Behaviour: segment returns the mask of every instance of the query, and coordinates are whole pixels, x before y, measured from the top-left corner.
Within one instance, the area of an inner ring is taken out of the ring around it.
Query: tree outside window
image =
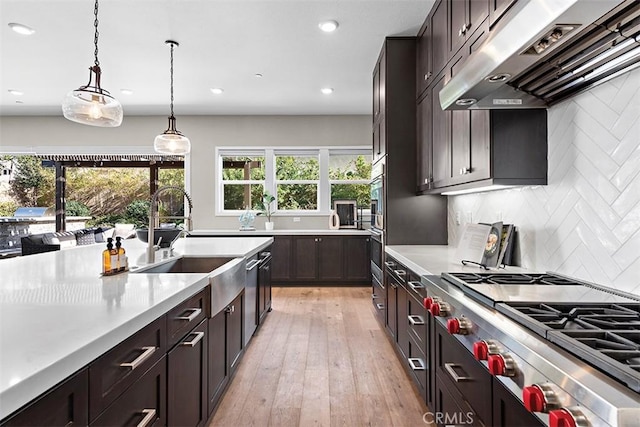
[[[318,189],[320,174],[320,167],[317,154],[315,155],[276,155],[276,178],[277,210],[318,210]]]

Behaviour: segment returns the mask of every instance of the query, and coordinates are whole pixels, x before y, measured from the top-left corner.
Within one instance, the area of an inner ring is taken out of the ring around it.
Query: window
[[[358,205],[368,209],[370,204],[371,149],[362,147],[309,149],[301,148],[281,148],[254,149],[217,148],[218,169],[217,214],[235,214],[249,207],[254,209],[264,191],[275,196],[276,215],[289,214],[328,214],[335,200],[342,199],[357,200]]]
[[[220,163],[222,174],[223,211],[233,211],[244,210],[248,207],[253,208],[255,204],[260,198],[264,190],[265,182],[265,168],[264,155],[259,153],[248,153],[245,155],[225,155],[220,158]]]
[[[329,154],[329,179],[331,199],[331,207],[335,200],[343,199],[356,200],[359,207],[370,207],[370,189],[371,167],[372,158],[371,154],[335,152],[331,151]]]
[[[277,154],[275,158],[276,172],[276,196],[278,210],[318,210],[319,182],[320,174],[318,153],[309,155],[303,154]]]

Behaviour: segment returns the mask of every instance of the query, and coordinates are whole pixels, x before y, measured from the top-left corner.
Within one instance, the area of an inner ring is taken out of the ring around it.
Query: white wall
[[[499,219],[497,213],[501,212],[503,221],[518,226],[521,265],[537,271],[554,271],[635,293],[640,295],[640,70],[636,70],[590,90],[549,109],[549,178],[547,186],[507,190],[462,196],[448,196],[448,219],[449,243],[455,245],[463,227],[455,224],[456,211],[465,219],[465,213],[471,212],[473,222],[492,222]]]
[[[194,227],[200,229],[225,228],[235,228],[239,226],[237,217],[215,217],[214,209],[215,146],[307,146],[311,147],[330,146],[371,146],[371,116],[180,116],[177,121],[178,129],[190,138],[193,150],[187,160],[191,180],[190,191],[194,200]],[[87,153],[94,147],[110,147],[115,152],[141,153],[145,154],[152,153],[153,138],[167,128],[167,117],[128,116],[124,116],[123,124],[117,128],[99,128],[80,125],[59,117],[0,117],[0,151],[55,151],[57,147],[65,147]],[[294,223],[291,217],[274,217],[275,227],[283,229],[297,228],[312,229],[328,229],[328,215],[313,217],[301,217],[301,221]],[[260,219],[255,223],[259,227],[264,220]]]

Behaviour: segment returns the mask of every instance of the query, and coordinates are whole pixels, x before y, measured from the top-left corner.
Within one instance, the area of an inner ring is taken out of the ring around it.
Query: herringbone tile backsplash
[[[464,226],[455,224],[456,212],[460,212],[463,223],[471,214],[472,222],[494,222],[498,220],[515,224],[519,230],[518,251],[519,264],[534,271],[554,271],[640,295],[640,70],[635,70],[592,89],[549,109],[548,185],[448,197],[449,244],[455,245]]]

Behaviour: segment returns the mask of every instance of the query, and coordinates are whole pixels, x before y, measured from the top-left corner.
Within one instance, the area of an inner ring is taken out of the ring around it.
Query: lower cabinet
[[[208,390],[207,394],[208,400],[207,406],[209,414],[213,413],[222,396],[225,389],[238,364],[243,348],[243,314],[242,310],[244,290],[223,310],[208,320]]]
[[[474,358],[470,351],[446,330],[440,321],[435,321],[434,331],[435,343],[436,397],[435,402],[436,410],[446,413],[460,410],[473,419],[472,425],[492,425],[492,395],[490,391],[492,386],[492,377],[486,368]],[[453,397],[453,403],[449,401],[447,396]],[[455,404],[458,409],[449,406]]]
[[[85,426],[89,424],[88,407],[88,377],[88,369],[84,368],[69,378],[49,392],[1,424],[3,426]]]
[[[279,285],[298,284],[326,284],[330,285],[351,284],[366,285],[370,280],[370,237],[366,235],[356,235],[338,236],[322,235],[316,236],[296,235],[294,236],[274,236],[274,242],[272,248],[273,259],[272,282]]]
[[[166,356],[163,356],[160,360],[121,395],[100,415],[92,422],[89,426],[123,426],[127,425],[146,426],[163,426],[167,424],[166,396],[167,386],[166,380],[167,372]]]
[[[167,396],[168,426],[203,426],[208,417],[207,402],[207,372],[208,364],[207,353],[208,347],[207,320],[204,320],[170,350],[167,356],[168,370],[167,386],[168,391]]]
[[[493,425],[497,427],[541,427],[547,425],[532,413],[526,410],[520,399],[513,394],[500,380],[494,377],[492,389],[493,391]]]

